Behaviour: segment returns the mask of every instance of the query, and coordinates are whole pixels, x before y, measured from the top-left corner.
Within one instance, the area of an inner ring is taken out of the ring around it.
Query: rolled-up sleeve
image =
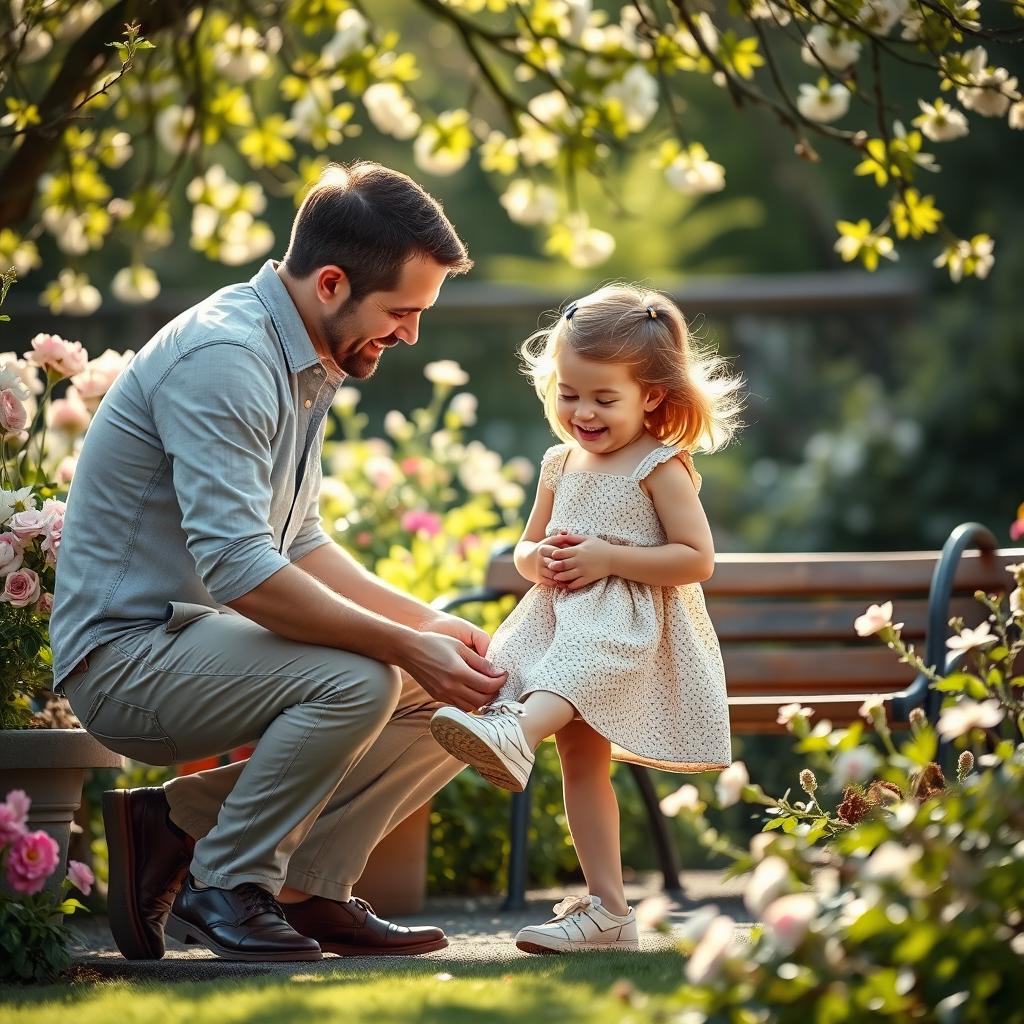
[[[181,356],[149,395],[152,415],[171,466],[174,489],[179,503],[188,549],[195,562],[197,574],[213,599],[223,604],[239,598],[290,563],[275,548],[270,522],[272,441],[279,417],[279,399],[272,370],[257,353],[235,342],[214,342]]]

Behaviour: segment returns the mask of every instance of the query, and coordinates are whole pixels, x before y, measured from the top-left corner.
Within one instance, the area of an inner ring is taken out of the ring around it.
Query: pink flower
[[[0,534],[0,577],[19,569],[23,563],[23,553],[20,541],[14,534]]]
[[[89,425],[91,418],[91,414],[85,405],[79,392],[73,387],[68,387],[64,398],[53,401],[47,411],[47,420],[50,427],[74,435],[83,433]]]
[[[68,377],[82,372],[88,364],[88,354],[79,341],[69,342],[59,336],[40,333],[31,340],[32,350],[24,354],[28,362],[60,377]]]
[[[6,862],[7,880],[13,890],[26,894],[33,894],[40,891],[57,866],[59,858],[59,846],[46,832],[41,830],[21,835],[9,849]]]
[[[54,598],[52,593],[43,591],[40,595],[34,607],[34,611],[39,614],[49,616],[52,612]]]
[[[6,846],[25,834],[28,812],[31,802],[23,790],[14,790],[9,793],[5,802],[0,805],[0,848]]]
[[[72,455],[67,455],[60,463],[57,467],[55,473],[55,481],[62,484],[68,485],[72,482],[77,464],[77,457]]]
[[[787,954],[793,951],[800,943],[817,915],[818,903],[815,897],[808,893],[795,893],[777,898],[763,911],[763,921],[766,934],[777,948]]]
[[[132,350],[120,353],[108,348],[98,357],[90,361],[84,371],[76,374],[72,382],[88,410],[94,412],[103,397],[135,354]]]
[[[90,868],[85,864],[76,860],[69,860],[67,877],[73,885],[83,893],[83,895],[88,896],[95,881],[94,875]]]
[[[356,537],[356,541],[359,546],[365,547],[371,544],[374,536],[368,531],[361,531]]]
[[[0,394],[0,435],[18,433],[24,429],[28,420],[28,414],[24,405],[12,389],[1,389]]]
[[[16,513],[9,521],[9,529],[23,544],[38,536],[42,536],[47,533],[56,513],[54,508],[45,507],[41,510],[31,509]]]
[[[6,578],[4,591],[0,596],[0,602],[10,603],[13,607],[25,607],[36,601],[40,593],[39,577],[32,569],[22,568],[12,573]]]
[[[412,476],[416,474],[420,468],[421,464],[421,460],[417,457],[411,456],[403,459],[400,464],[401,471],[408,476]]]
[[[411,533],[422,533],[429,537],[437,536],[441,531],[441,518],[434,513],[423,510],[410,510],[403,515],[400,521],[401,528]]]
[[[858,636],[863,637],[871,636],[892,625],[893,605],[891,601],[879,605],[870,605],[865,613],[855,619],[854,628]],[[901,624],[895,628],[902,628]]]
[[[1024,515],[1014,521],[1009,528],[1009,533],[1012,540],[1017,541],[1024,538]]]

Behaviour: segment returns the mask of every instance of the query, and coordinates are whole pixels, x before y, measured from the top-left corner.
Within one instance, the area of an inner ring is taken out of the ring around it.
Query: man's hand
[[[490,641],[490,636],[477,626],[459,617],[446,613],[439,613],[428,619],[419,627],[421,632],[433,632],[452,637],[459,640],[482,656],[486,656]]]
[[[555,587],[559,585],[552,572],[551,567],[555,553],[569,545],[577,543],[581,538],[570,535],[567,531],[563,530],[558,533],[545,538],[537,543],[535,554],[536,562],[536,574],[540,585]]]
[[[493,699],[505,681],[508,673],[499,671],[460,639],[435,632],[423,632],[418,635],[403,656],[400,663],[427,693],[443,703],[453,705],[465,711],[476,710]]]
[[[580,589],[612,574],[613,545],[599,538],[567,534],[563,539],[564,544],[553,551],[548,561],[548,569],[556,585],[571,591]]]

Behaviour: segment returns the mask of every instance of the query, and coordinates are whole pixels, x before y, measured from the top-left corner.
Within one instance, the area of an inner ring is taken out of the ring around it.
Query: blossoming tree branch
[[[249,0],[136,5],[128,0],[14,0],[6,7],[0,66],[4,101],[0,116],[0,263],[23,276],[41,267],[39,241],[51,234],[65,266],[47,268],[43,299],[54,312],[90,312],[102,299],[89,277],[90,255],[118,236],[132,254],[110,288],[123,301],[148,301],[161,287],[146,258],[175,239],[170,198],[184,189],[192,206],[189,244],[213,260],[235,266],[262,257],[275,245],[272,230],[262,218],[269,200],[296,201],[327,158],[357,155],[346,140],[368,129],[410,143],[417,166],[428,175],[452,175],[474,158],[494,180],[510,218],[536,227],[547,251],[579,266],[597,266],[613,252],[614,237],[593,225],[579,198],[579,182],[589,174],[606,183],[610,210],[616,205],[607,177],[617,155],[646,152],[670,188],[693,196],[720,191],[728,171],[693,133],[683,110],[699,77],[726,91],[739,115],[761,108],[789,135],[800,158],[840,160],[878,186],[878,197],[836,224],[838,254],[873,269],[911,242],[927,244],[953,279],[989,273],[994,239],[942,216],[939,150],[969,134],[977,118],[1003,118],[1009,128],[1024,128],[1024,105],[1015,75],[990,61],[989,52],[1024,40],[1021,0],[993,4],[984,24],[979,0],[743,0],[727,5],[688,0],[604,4],[595,10],[590,0],[413,0],[380,8],[354,0]],[[465,52],[466,80],[425,86],[419,68],[436,61],[437,31]],[[925,85],[914,109],[897,109],[886,84],[910,71]],[[404,41],[391,24],[399,12],[421,31]],[[234,180],[223,167],[240,157],[248,180]]]

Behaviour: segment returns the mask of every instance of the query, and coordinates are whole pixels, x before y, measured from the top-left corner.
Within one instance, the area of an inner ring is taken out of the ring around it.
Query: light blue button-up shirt
[[[60,549],[50,630],[56,685],[94,648],[131,632],[152,628],[170,617],[170,601],[218,607],[245,594],[282,568],[330,540],[321,527],[318,506],[325,419],[343,376],[323,367],[289,293],[269,260],[250,282],[225,288],[170,322],[140,350],[101,402],[86,436],[69,495]]]

